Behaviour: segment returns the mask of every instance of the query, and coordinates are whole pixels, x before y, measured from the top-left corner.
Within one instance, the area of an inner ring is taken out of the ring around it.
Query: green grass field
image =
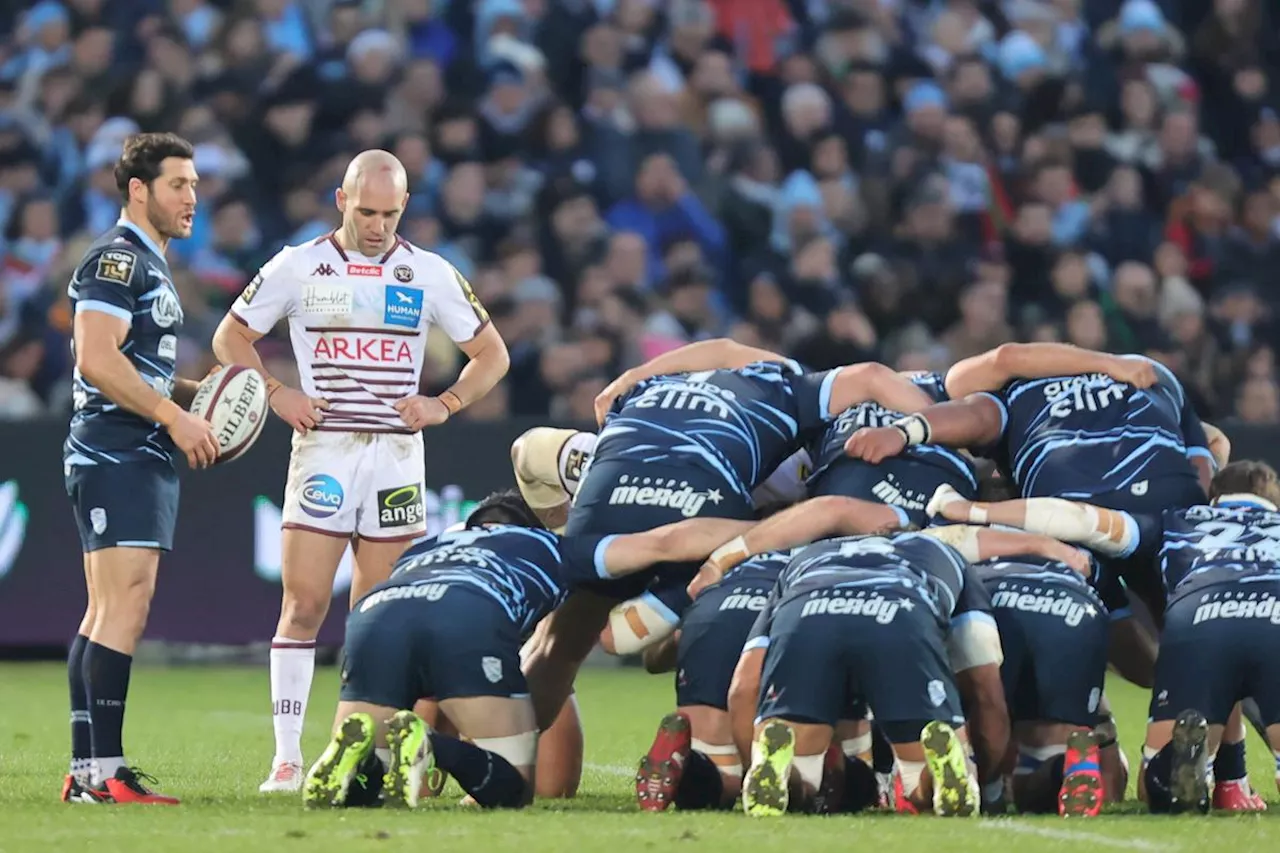
[[[670,680],[631,669],[588,669],[578,683],[587,739],[587,768],[580,798],[567,802],[542,802],[526,812],[479,812],[455,808],[456,796],[409,814],[372,810],[307,814],[296,796],[269,797],[256,793],[273,750],[265,669],[140,668],[134,671],[125,743],[131,759],[162,780],[161,789],[185,798],[181,808],[67,806],[57,801],[68,749],[65,668],[52,665],[0,665],[0,851],[77,850],[92,842],[94,850],[183,851],[253,851],[476,850],[562,851],[704,849],[813,851],[857,848],[890,851],[1016,850],[1020,853],[1093,850],[1196,851],[1213,847],[1238,853],[1280,850],[1280,823],[1272,757],[1252,734],[1249,746],[1252,780],[1273,805],[1266,815],[1154,818],[1127,804],[1096,820],[1067,822],[1055,817],[965,821],[880,815],[861,817],[790,817],[773,821],[750,820],[739,814],[640,814],[633,807],[630,773],[671,701]],[[307,759],[317,756],[332,716],[337,672],[327,669],[318,673],[308,716]],[[1112,686],[1124,743],[1135,768],[1145,714],[1145,697],[1127,685]]]

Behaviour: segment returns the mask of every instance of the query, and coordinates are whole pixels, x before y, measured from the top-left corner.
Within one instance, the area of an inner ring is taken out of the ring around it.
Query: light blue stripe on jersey
[[[832,413],[830,403],[834,384],[837,377],[845,368],[832,371],[825,377],[820,387],[819,399],[821,420],[825,422],[830,420],[835,417],[838,413]]]
[[[165,259],[165,253],[154,240],[132,221],[123,216],[118,220],[117,225],[128,229],[138,236],[146,247],[158,258],[163,262]]]
[[[1135,518],[1126,511],[1118,511],[1120,516],[1124,523],[1124,532],[1122,538],[1121,551],[1114,556],[1125,558],[1131,556],[1140,545],[1140,528]]]
[[[608,546],[617,538],[617,534],[607,536],[600,541],[594,550],[593,557],[594,566],[597,576],[602,579],[612,579],[613,577],[608,571],[606,564],[606,553]]]
[[[744,653],[758,649],[767,649],[770,643],[770,638],[766,635],[749,639],[744,645],[742,652]],[[1280,758],[1277,763],[1280,764]]]
[[[646,592],[637,598],[642,603],[646,604],[652,609],[667,623],[674,626],[679,624],[681,620],[679,615],[665,604],[652,592]]]
[[[127,310],[100,300],[85,300],[75,302],[75,312],[88,311],[94,311],[107,314],[122,320],[131,326],[133,315]]]
[[[158,541],[150,540],[122,540],[115,543],[118,547],[158,548],[162,547]]]

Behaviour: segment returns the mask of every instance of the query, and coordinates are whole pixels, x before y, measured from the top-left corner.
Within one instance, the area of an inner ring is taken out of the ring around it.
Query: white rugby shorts
[[[294,435],[283,510],[283,527],[345,537],[354,533],[363,539],[391,541],[415,539],[425,533],[424,478],[424,447],[421,433],[414,434],[313,431]]]

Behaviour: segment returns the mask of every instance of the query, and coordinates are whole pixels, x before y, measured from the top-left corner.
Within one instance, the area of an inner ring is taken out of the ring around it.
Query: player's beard
[[[190,236],[191,229],[182,222],[183,212],[169,214],[160,206],[153,196],[148,198],[146,214],[149,222],[154,229],[166,239],[184,239]]]

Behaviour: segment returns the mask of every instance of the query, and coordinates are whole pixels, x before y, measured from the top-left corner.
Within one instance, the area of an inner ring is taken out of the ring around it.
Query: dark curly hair
[[[161,174],[163,161],[171,157],[191,160],[194,156],[193,146],[190,142],[173,133],[139,133],[125,139],[122,155],[114,167],[115,182],[122,201],[127,204],[129,199],[129,186],[132,179],[137,178],[149,187]]]
[[[466,527],[471,528],[486,524],[505,524],[545,530],[545,527],[517,489],[508,489],[494,492],[482,500],[467,518]]]

